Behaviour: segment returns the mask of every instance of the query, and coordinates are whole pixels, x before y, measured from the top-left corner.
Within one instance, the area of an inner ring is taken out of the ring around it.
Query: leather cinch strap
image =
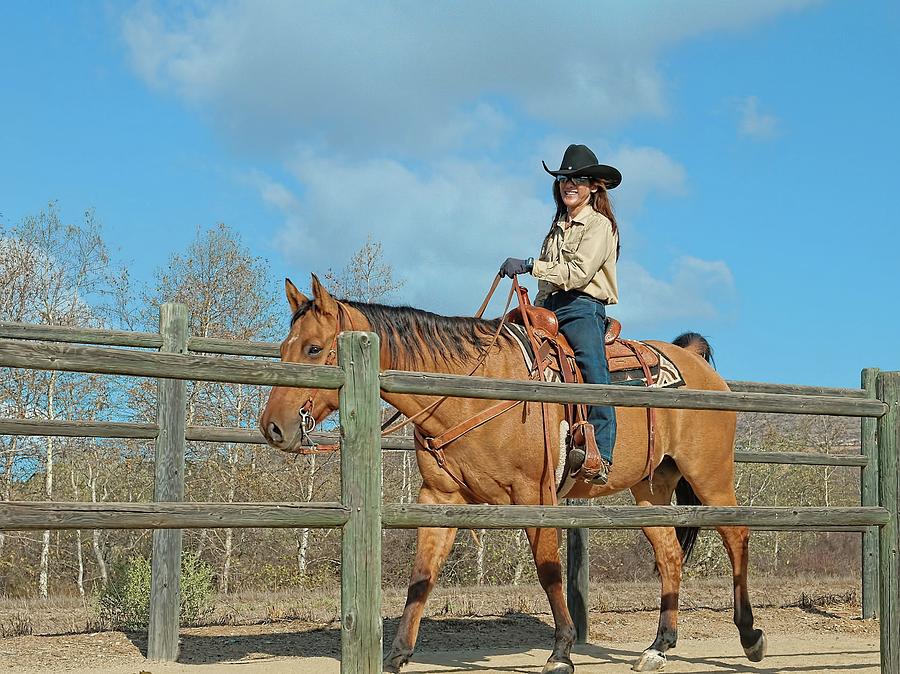
[[[647,409],[648,433],[648,460],[646,468],[652,492],[652,480],[654,473],[656,463],[655,448],[655,409],[649,406]],[[619,339],[619,341],[628,347],[639,361],[644,375],[647,387],[653,386],[654,381],[653,376],[649,367],[639,349],[634,346],[633,340]]]

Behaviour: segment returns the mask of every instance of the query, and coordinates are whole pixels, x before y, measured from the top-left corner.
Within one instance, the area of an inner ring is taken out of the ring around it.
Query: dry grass
[[[0,622],[0,638],[23,636],[28,636],[34,634],[34,626],[31,616],[27,613],[20,611],[4,617]]]
[[[336,588],[316,590],[294,589],[277,592],[243,592],[217,596],[214,610],[204,625],[245,625],[297,621],[326,625],[337,623],[340,613],[340,590]],[[464,587],[438,586],[429,600],[425,615],[429,617],[476,617],[512,614],[548,615],[549,609],[545,596],[538,585]],[[57,597],[47,600],[0,599],[0,636],[63,634],[96,631],[96,618],[89,606],[78,597]],[[751,585],[751,596],[754,606],[775,608],[788,607],[813,608],[839,604],[853,606],[859,604],[859,580],[850,578],[757,578]],[[639,611],[657,611],[659,604],[659,585],[655,582],[637,582],[593,583],[590,592],[590,609],[592,613],[624,614]],[[686,609],[731,610],[730,578],[704,580],[690,579],[683,584],[681,606]],[[396,618],[402,611],[406,596],[406,588],[386,588],[383,595],[383,615]]]

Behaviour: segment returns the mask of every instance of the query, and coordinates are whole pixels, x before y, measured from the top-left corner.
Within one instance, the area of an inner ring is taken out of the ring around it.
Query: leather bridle
[[[299,409],[300,425],[292,443],[290,447],[297,447],[297,440],[299,435],[300,444],[298,449],[284,450],[289,452],[304,455],[322,454],[337,451],[340,447],[339,443],[321,445],[315,442],[310,435],[315,428],[318,422],[312,412],[319,389],[315,389],[314,393],[310,393],[307,399]],[[337,344],[338,336],[348,328],[353,329],[352,317],[348,309],[342,302],[335,300],[339,310],[336,322],[335,332],[324,365],[329,366],[335,365],[337,360]],[[305,312],[308,307],[299,309],[292,317],[291,326]]]

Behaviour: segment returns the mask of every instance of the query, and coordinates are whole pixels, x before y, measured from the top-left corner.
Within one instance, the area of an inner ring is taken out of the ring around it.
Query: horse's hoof
[[[387,674],[399,674],[403,665],[407,664],[412,654],[412,650],[399,650],[395,648],[384,658],[383,665],[383,672]]]
[[[575,670],[574,664],[570,661],[548,661],[542,670],[542,674],[573,674]]]
[[[767,650],[767,640],[764,633],[760,629],[760,635],[756,643],[752,647],[743,648],[748,659],[752,662],[758,662],[762,661],[766,654]]]
[[[666,654],[654,649],[649,649],[644,651],[641,657],[632,667],[632,671],[645,672],[660,671],[665,667],[667,660]]]

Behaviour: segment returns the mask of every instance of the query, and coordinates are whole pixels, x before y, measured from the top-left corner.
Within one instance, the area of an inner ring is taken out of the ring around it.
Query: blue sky
[[[898,188],[900,11],[896,2],[763,2],[583,3],[400,3],[223,2],[217,3],[2,3],[0,52],[0,214],[11,225],[54,199],[70,221],[93,207],[113,250],[144,281],[202,229],[223,221],[236,229],[252,252],[269,260],[274,276],[306,281],[309,273],[341,268],[371,233],[406,286],[392,300],[444,313],[472,313],[477,307],[504,257],[535,255],[553,212],[541,159],[553,166],[569,142],[585,143],[624,173],[623,184],[612,193],[622,229],[621,304],[611,310],[632,337],[667,339],[689,329],[709,335],[726,378],[856,387],[861,367],[900,369],[900,321],[897,310],[900,237],[890,203]]]

